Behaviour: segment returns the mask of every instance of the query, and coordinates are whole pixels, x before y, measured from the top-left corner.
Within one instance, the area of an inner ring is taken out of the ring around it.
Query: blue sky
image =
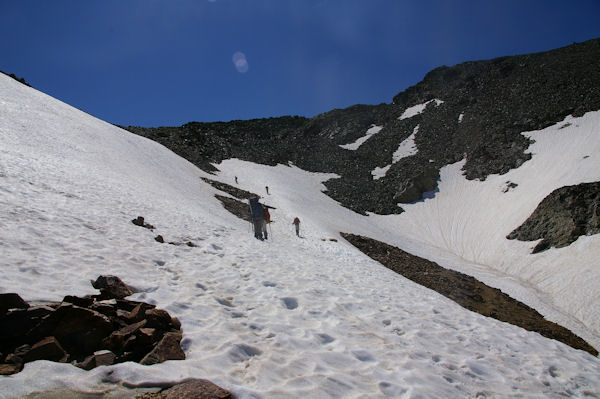
[[[80,0],[0,0],[0,70],[23,77],[36,88],[108,122],[125,125],[156,126],[175,126],[191,121],[225,121],[287,115],[313,116],[323,112],[356,104],[390,103],[396,94],[417,83],[433,68],[468,61],[549,50],[600,36],[600,1],[516,0],[491,1],[483,0]]]

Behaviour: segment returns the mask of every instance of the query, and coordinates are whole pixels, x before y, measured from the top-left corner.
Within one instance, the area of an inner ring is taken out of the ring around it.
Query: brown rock
[[[201,379],[193,379],[174,386],[163,392],[166,396],[166,399],[232,399],[233,397],[231,393],[207,380]]]
[[[130,337],[146,324],[146,319],[131,325],[126,326],[117,331],[112,332],[109,337],[104,340],[103,343],[106,346],[111,349],[121,351],[126,347],[126,343]]]
[[[41,321],[39,325],[32,329],[28,334],[30,339],[39,339],[43,337],[54,336],[63,346],[67,352],[76,357],[80,355],[89,354],[96,350],[100,349],[101,341],[110,334],[113,329],[113,324],[107,317],[102,314],[92,310],[65,303],[60,306],[52,313]]]
[[[114,304],[111,304],[110,301],[114,301],[114,298],[113,300],[105,301],[101,301],[95,302],[88,308],[90,309],[98,312],[110,318],[111,318],[116,316],[116,300]]]
[[[0,375],[8,375],[15,374],[19,372],[23,369],[23,365],[21,364],[0,364]]]
[[[142,302],[142,303],[137,304],[125,317],[126,320],[130,322],[138,322],[145,318],[145,312],[154,308],[153,306]]]
[[[179,345],[182,337],[181,333],[166,333],[156,347],[141,360],[140,363],[146,365],[150,365],[163,362],[169,360],[185,360],[185,354]]]
[[[142,344],[149,344],[156,341],[159,337],[159,334],[157,330],[153,328],[140,328],[137,334],[136,334]]]
[[[139,216],[135,219],[131,220],[132,223],[138,226],[146,228],[152,230],[155,228],[153,225],[146,223],[145,224],[144,217],[140,216]]]
[[[30,350],[23,355],[23,362],[29,362],[37,360],[47,360],[61,362],[66,362],[68,359],[68,355],[62,347],[55,337],[46,337],[32,346]]]
[[[136,332],[137,330],[146,326],[147,322],[146,320],[142,320],[142,321],[124,327],[117,332],[124,335],[130,335]]]
[[[116,299],[116,303],[118,308],[130,312],[137,306],[141,303],[146,309],[151,309],[155,308],[155,305],[149,304],[149,303],[136,301],[125,299]]]
[[[94,299],[91,297],[83,297],[83,298],[75,296],[69,295],[68,295],[63,298],[63,302],[71,303],[72,304],[78,306],[87,308],[91,306],[94,302]]]
[[[74,365],[85,370],[90,370],[96,367],[95,359],[95,355],[89,355],[81,362],[75,363]]]
[[[92,286],[97,289],[101,290],[101,297],[108,299],[109,298],[118,298],[120,299],[133,294],[135,292],[117,276],[106,275],[108,276],[99,276],[94,283],[92,281]]]
[[[108,350],[102,350],[94,352],[95,365],[96,367],[104,365],[110,365],[114,364],[116,357],[116,355],[112,352]]]
[[[48,315],[54,311],[55,309],[49,306],[41,305],[39,306],[32,306],[27,309],[26,314],[28,318],[33,319],[40,319]]]
[[[167,311],[160,309],[150,309],[145,311],[145,316],[148,322],[147,327],[151,328],[155,328],[160,330],[165,331],[169,329],[171,325],[171,317]]]
[[[27,310],[23,309],[15,309],[8,312],[5,317],[0,317],[2,329],[0,327],[0,341],[2,344],[2,350],[7,346],[17,346],[25,343],[24,337],[28,331],[36,325],[39,321],[39,319],[33,319],[27,316]],[[11,326],[8,328],[3,326]]]
[[[30,305],[22,299],[18,294],[14,293],[5,293],[0,295],[0,318],[10,309],[27,309]]]

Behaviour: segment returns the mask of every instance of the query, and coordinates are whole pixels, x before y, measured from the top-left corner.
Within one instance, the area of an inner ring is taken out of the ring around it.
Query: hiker
[[[250,198],[249,201],[255,238],[263,240],[268,238],[267,229],[268,211],[266,207],[258,202],[258,198]]]
[[[296,225],[295,226],[296,235],[299,237],[299,229],[300,221],[298,217],[295,217],[295,218],[292,224]]]
[[[269,188],[270,187],[266,186],[265,185],[266,193],[269,194]]]
[[[239,177],[235,176],[235,183],[238,184],[238,178]]]
[[[267,224],[270,223],[270,214],[267,207],[263,205],[261,205],[263,208],[264,213],[264,217],[261,226],[263,235],[265,240],[268,238],[267,229]]]

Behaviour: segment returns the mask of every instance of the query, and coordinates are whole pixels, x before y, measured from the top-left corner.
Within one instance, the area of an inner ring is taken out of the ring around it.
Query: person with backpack
[[[298,217],[295,217],[293,223],[291,223],[295,225],[296,236],[297,235],[299,238],[299,229],[300,221]]]
[[[266,207],[260,203],[258,198],[250,198],[249,201],[251,217],[254,233],[255,238],[263,240],[268,238],[266,224],[267,218],[267,214]]]

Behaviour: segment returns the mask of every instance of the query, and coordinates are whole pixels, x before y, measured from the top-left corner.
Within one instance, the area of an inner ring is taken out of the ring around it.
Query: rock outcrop
[[[533,249],[532,254],[554,247],[558,248],[566,246],[577,240],[580,236],[600,233],[600,182],[595,182],[563,187],[555,190],[540,203],[532,214],[523,224],[508,235],[507,239],[517,239],[523,241],[541,240]]]

